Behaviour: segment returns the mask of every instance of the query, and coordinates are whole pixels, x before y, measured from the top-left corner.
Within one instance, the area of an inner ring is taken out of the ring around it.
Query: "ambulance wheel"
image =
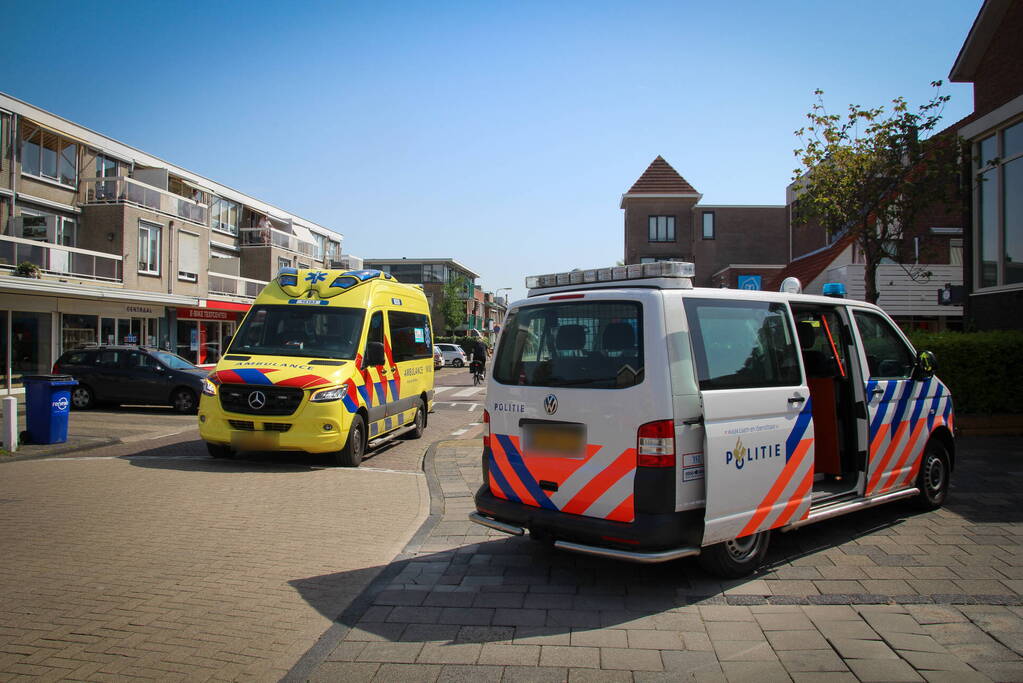
[[[941,507],[947,496],[950,480],[950,460],[945,446],[938,439],[930,439],[924,451],[916,484],[921,492],[917,500],[922,509],[931,510]]]
[[[233,458],[234,453],[230,447],[226,445],[217,444],[206,442],[206,447],[209,455],[214,458],[221,459]]]
[[[366,445],[365,430],[365,424],[361,415],[355,413],[351,423],[346,444],[340,451],[333,452],[333,458],[336,465],[343,467],[358,467],[362,461]]]
[[[416,404],[416,412],[414,417],[413,426],[414,427],[407,432],[407,438],[412,439],[418,439],[422,437],[425,427],[425,412],[423,404],[420,399]]]
[[[720,543],[704,548],[699,556],[700,565],[707,571],[715,575],[730,578],[739,578],[749,575],[758,568],[767,552],[770,536],[770,531],[764,531],[749,536]]]

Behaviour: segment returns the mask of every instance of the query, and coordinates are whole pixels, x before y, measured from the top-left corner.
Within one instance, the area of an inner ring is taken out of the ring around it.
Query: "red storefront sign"
[[[177,308],[177,318],[180,320],[197,320],[220,321],[237,321],[239,318],[239,312],[206,308]]]

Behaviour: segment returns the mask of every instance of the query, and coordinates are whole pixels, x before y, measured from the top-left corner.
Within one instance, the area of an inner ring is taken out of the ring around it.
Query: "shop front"
[[[211,365],[218,362],[226,344],[233,334],[238,323],[250,305],[227,302],[207,301],[207,307],[185,308],[176,308],[176,340],[175,353],[198,365]]]

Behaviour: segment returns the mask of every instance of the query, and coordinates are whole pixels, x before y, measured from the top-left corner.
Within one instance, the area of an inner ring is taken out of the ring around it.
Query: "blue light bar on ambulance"
[[[297,286],[298,282],[297,269],[289,267],[280,268],[277,279],[280,286]]]
[[[846,290],[843,283],[824,283],[822,290],[823,295],[836,298],[845,298],[846,294]]]
[[[597,269],[575,270],[568,272],[530,276],[525,278],[526,289],[536,289],[577,284],[584,284],[648,278],[691,278],[695,276],[695,268],[694,263],[669,261],[657,262]]]

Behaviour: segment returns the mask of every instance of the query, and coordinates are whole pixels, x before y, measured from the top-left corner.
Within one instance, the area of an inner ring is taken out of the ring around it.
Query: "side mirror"
[[[937,360],[934,353],[930,351],[925,350],[918,352],[914,374],[914,379],[928,379],[934,375],[938,367]]]
[[[154,371],[160,374],[165,373],[166,369],[163,365],[157,364],[154,367]]]
[[[363,365],[364,367],[373,366],[380,366],[385,364],[384,345],[380,342],[368,342]]]

